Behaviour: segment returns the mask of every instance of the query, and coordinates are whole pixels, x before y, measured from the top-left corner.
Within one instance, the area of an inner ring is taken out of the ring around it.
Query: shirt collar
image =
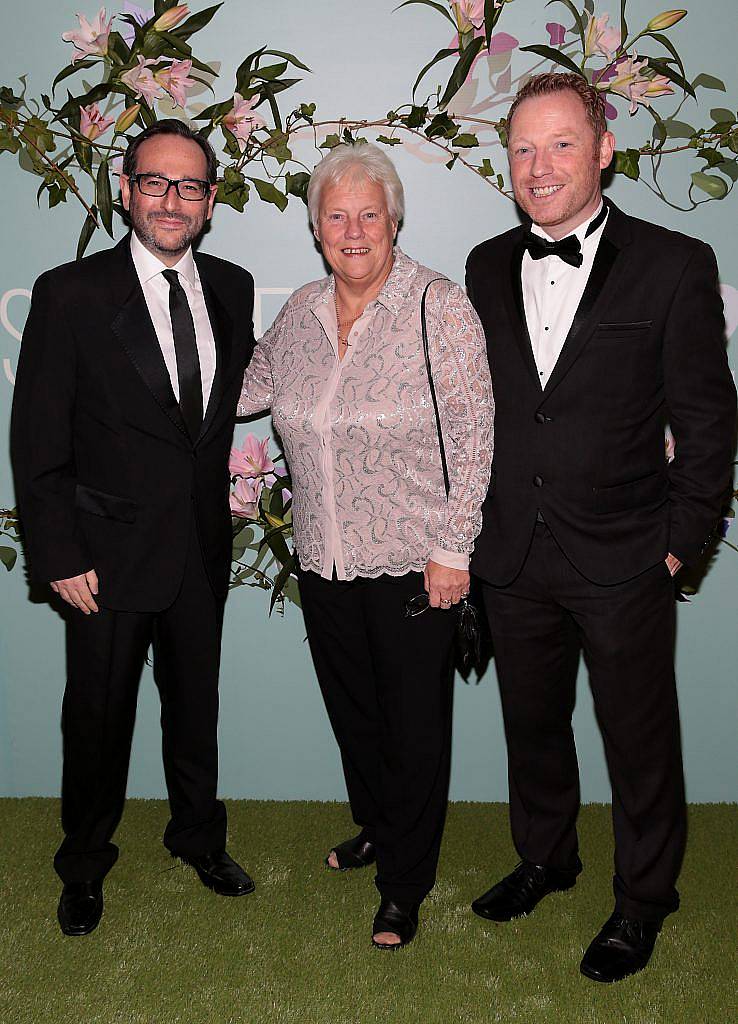
[[[147,283],[168,268],[162,261],[145,247],[136,234],[131,232],[131,254],[141,284]],[[171,269],[177,271],[192,287],[196,285],[195,266],[192,250],[190,246],[180,259]]]
[[[399,247],[395,246],[393,251],[394,259],[393,266],[380,292],[374,301],[382,305],[395,316],[399,312],[407,298],[410,282],[417,272],[418,266],[417,262],[405,255]],[[316,304],[333,302],[335,294],[335,279],[332,273],[325,281],[325,285],[318,298]]]
[[[593,213],[590,218],[580,224],[570,235],[576,236],[581,244],[584,244],[586,233],[589,226],[592,222],[599,214],[603,206],[602,198],[596,209]],[[534,222],[531,226],[531,232],[549,241],[555,241],[545,230]],[[604,219],[602,227],[606,222],[607,218]]]

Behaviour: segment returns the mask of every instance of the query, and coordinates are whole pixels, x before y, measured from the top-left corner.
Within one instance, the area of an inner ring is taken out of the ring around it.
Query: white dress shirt
[[[179,402],[179,386],[176,357],[169,304],[170,285],[161,273],[169,268],[143,245],[133,231],[131,237],[131,251],[134,264],[171,382],[174,393]],[[203,416],[207,408],[216,367],[216,353],[213,333],[206,307],[201,282],[191,249],[191,247],[171,269],[176,271],[188,301],[193,318],[200,368],[203,402]]]
[[[572,232],[580,241],[583,260],[581,267],[573,267],[554,255],[534,260],[526,250],[523,256],[521,271],[523,300],[528,330],[541,387],[545,387],[559,357],[587,283],[607,217],[589,237],[585,237],[589,225],[598,215],[603,206],[601,202],[593,215]],[[540,226],[533,224],[530,231],[549,241],[554,241]]]

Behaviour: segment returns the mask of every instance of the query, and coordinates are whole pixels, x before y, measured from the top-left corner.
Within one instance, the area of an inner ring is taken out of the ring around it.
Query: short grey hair
[[[333,185],[341,181],[354,181],[362,178],[382,185],[389,214],[392,220],[398,223],[404,218],[404,189],[394,164],[382,149],[371,143],[344,143],[335,147],[321,160],[312,173],[307,192],[309,219],[314,228],[318,222],[322,190],[327,185]]]

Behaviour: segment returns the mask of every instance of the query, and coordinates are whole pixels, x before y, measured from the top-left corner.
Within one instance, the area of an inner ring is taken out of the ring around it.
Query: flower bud
[[[141,103],[136,103],[125,109],[119,116],[115,125],[115,134],[123,134],[133,125],[141,109]]]
[[[180,23],[190,12],[186,4],[182,4],[170,8],[161,15],[153,25],[154,31],[162,32],[170,30]]]
[[[647,24],[647,31],[662,31],[671,27],[683,18],[688,13],[687,10],[670,10],[661,13],[653,17]]]

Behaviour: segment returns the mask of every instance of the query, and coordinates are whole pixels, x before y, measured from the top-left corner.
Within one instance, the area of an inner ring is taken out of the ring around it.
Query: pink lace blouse
[[[260,339],[245,375],[237,414],[245,416],[271,408],[275,428],[281,437],[292,476],[294,538],[301,566],[327,578],[350,579],[423,570],[429,558],[448,566],[465,569],[481,524],[481,507],[489,482],[493,448],[493,397],[483,329],[462,288],[396,250],[394,266],[378,298],[369,304],[350,332],[347,355],[339,362],[333,276],[306,285],[289,298],[269,331]],[[423,357],[420,309],[425,284],[435,279],[425,303],[430,355],[445,445],[451,492],[446,499],[435,420]]]

